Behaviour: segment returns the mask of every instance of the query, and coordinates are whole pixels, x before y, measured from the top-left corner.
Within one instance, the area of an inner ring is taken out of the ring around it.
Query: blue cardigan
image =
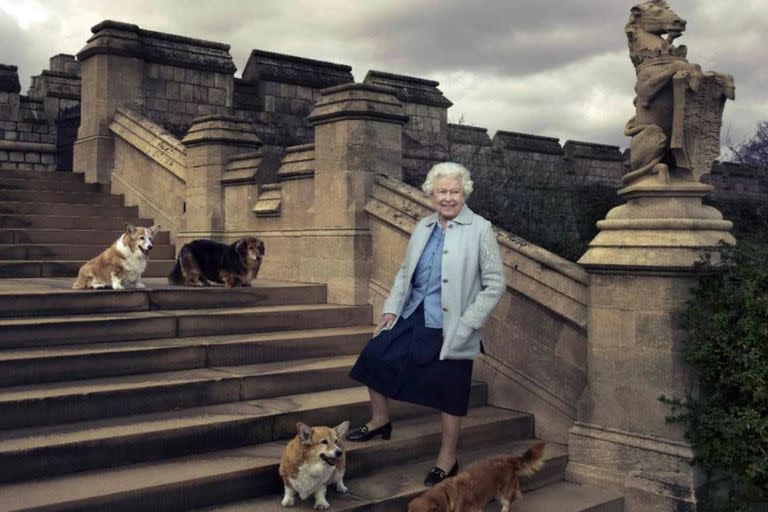
[[[443,312],[443,344],[439,359],[474,359],[480,352],[481,328],[502,296],[505,286],[500,250],[491,223],[464,206],[458,215],[448,223],[445,234],[442,259],[442,279],[441,300]],[[384,302],[383,313],[394,314],[399,319],[411,292],[411,280],[421,254],[438,219],[437,212],[419,221],[410,238],[403,263],[396,277],[388,299]]]

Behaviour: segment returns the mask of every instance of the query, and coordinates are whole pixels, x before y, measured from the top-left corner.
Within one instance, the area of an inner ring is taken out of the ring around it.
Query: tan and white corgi
[[[73,285],[73,289],[94,289],[111,287],[116,290],[127,288],[146,288],[140,280],[146,267],[149,253],[153,246],[152,241],[159,228],[157,224],[149,228],[135,227],[130,224],[126,224],[124,233],[108,248],[82,266],[79,271],[78,277]]]
[[[346,460],[341,442],[349,428],[349,421],[345,422],[333,428],[322,426],[310,427],[303,423],[297,423],[297,434],[288,444],[283,452],[279,469],[284,485],[284,497],[281,504],[285,507],[293,507],[297,495],[303,500],[313,494],[315,502],[314,509],[325,509],[330,506],[326,498],[326,487],[334,483],[338,492],[345,493],[347,489],[343,482]]]

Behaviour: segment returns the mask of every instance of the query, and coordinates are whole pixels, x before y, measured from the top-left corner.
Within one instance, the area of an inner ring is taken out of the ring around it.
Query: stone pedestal
[[[712,250],[721,241],[736,243],[728,231],[732,226],[716,209],[702,205],[701,199],[711,188],[698,182],[674,181],[666,185],[642,184],[624,188],[618,193],[628,201],[611,211],[598,225],[600,231],[580,261],[590,274],[590,297],[588,347],[588,387],[579,404],[576,426],[570,430],[567,478],[571,481],[616,489],[625,495],[625,512],[644,511],[697,510],[697,493],[705,483],[703,476],[691,463],[693,454],[690,446],[684,439],[682,426],[668,423],[665,418],[671,413],[670,406],[660,401],[659,396],[683,398],[690,392],[695,392],[695,378],[682,360],[682,343],[686,335],[681,326],[681,315],[693,284],[692,267],[702,253]]]
[[[385,175],[398,179],[402,178],[402,126],[408,119],[402,112],[402,106],[395,96],[392,89],[364,84],[345,84],[326,89],[308,119],[315,129],[315,196],[312,208],[315,213],[315,229],[318,235],[312,260],[315,267],[308,272],[328,285],[328,301],[332,303],[351,304],[367,304],[371,245],[371,238],[364,206],[370,192],[376,175]]]
[[[186,203],[185,226],[178,235],[176,243],[178,248],[188,241],[198,238],[221,238],[225,226],[224,221],[225,208],[221,180],[229,157],[237,154],[251,152],[263,145],[255,132],[252,124],[232,116],[222,115],[213,115],[195,119],[187,134],[182,141],[186,148],[187,161],[186,178]],[[250,207],[244,203],[243,208]]]
[[[114,144],[108,128],[118,107],[127,106],[136,109],[141,106],[136,104],[142,101],[144,62],[140,56],[143,50],[136,26],[117,22],[106,21],[92,28],[93,35],[77,56],[81,64],[81,122],[73,151],[73,167],[76,172],[84,172],[86,182],[109,183],[111,170],[114,164]]]

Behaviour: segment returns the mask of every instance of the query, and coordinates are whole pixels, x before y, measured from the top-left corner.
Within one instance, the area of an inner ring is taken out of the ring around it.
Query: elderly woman
[[[389,398],[432,407],[442,412],[442,444],[434,467],[423,482],[429,487],[458,472],[456,449],[462,417],[467,415],[473,360],[481,351],[480,330],[503,293],[505,285],[499,248],[490,222],[470,210],[465,204],[473,185],[468,170],[457,163],[440,163],[431,168],[421,189],[431,198],[435,212],[418,222],[409,241],[404,261],[396,277],[374,336],[364,348],[350,373],[350,377],[368,386],[373,414],[365,425],[351,431],[346,438],[351,441],[365,441],[377,436],[389,439],[392,432],[388,403]]]

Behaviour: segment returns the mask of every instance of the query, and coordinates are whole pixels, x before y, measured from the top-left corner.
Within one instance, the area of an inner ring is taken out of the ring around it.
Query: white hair
[[[421,187],[424,193],[431,196],[435,183],[439,178],[448,177],[458,179],[463,187],[465,199],[473,192],[473,181],[471,180],[470,173],[463,165],[452,162],[444,162],[436,164],[430,169],[424,182]]]

